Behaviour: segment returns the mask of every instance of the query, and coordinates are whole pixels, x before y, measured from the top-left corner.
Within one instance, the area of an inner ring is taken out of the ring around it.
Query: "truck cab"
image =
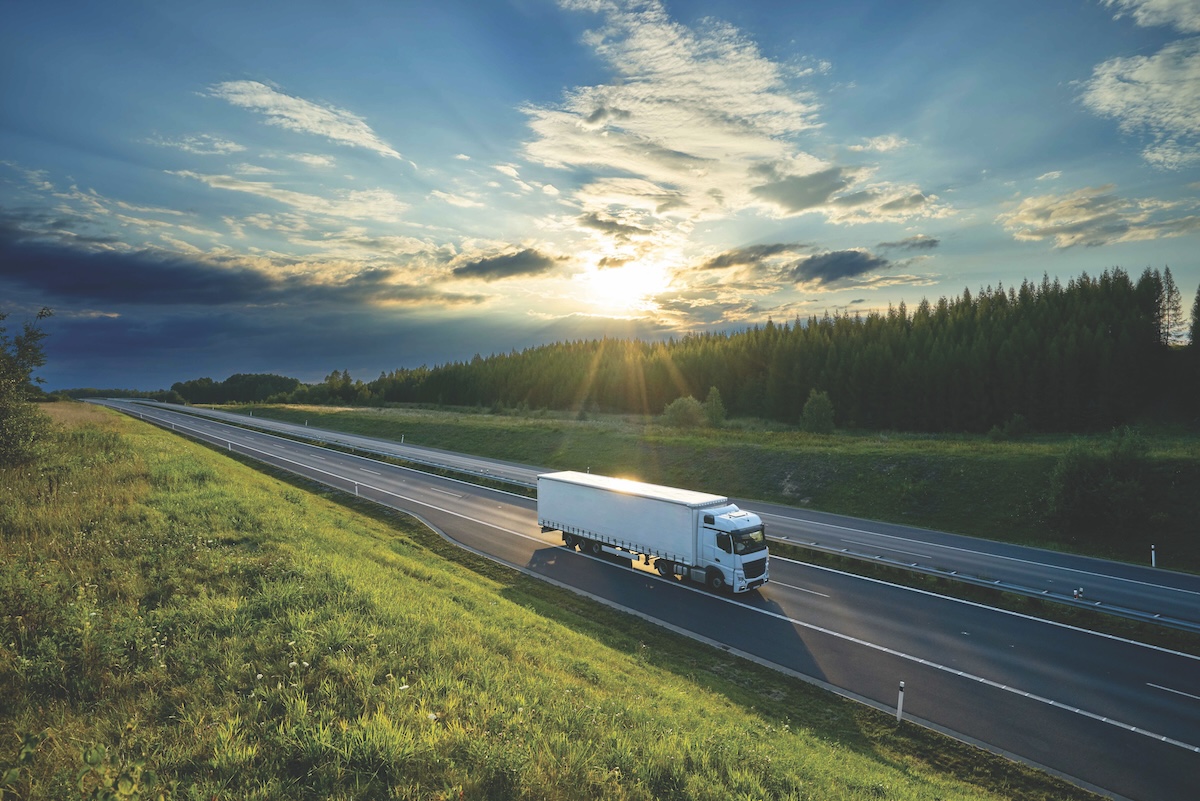
[[[727,586],[735,592],[743,592],[765,584],[769,577],[769,557],[764,525],[757,514],[739,509],[735,504],[702,512],[697,540],[701,543],[701,554],[703,558],[703,580],[716,590]]]

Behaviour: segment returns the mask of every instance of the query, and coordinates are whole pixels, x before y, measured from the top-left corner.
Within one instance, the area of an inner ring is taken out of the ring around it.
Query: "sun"
[[[659,309],[654,298],[668,289],[671,283],[670,272],[666,264],[639,259],[619,267],[594,267],[583,274],[584,302],[595,308],[598,313],[619,316],[630,316]]]

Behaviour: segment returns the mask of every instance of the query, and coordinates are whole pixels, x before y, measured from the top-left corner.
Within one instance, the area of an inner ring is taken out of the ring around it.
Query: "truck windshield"
[[[749,554],[765,549],[767,545],[763,526],[733,533],[734,553],[739,554]]]

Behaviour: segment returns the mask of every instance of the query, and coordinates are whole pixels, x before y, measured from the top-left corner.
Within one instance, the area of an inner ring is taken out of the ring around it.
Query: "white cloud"
[[[198,155],[225,155],[245,151],[245,147],[232,141],[208,134],[199,134],[172,140],[160,137],[156,137],[146,140],[150,144],[178,149],[187,152]]]
[[[361,117],[347,110],[324,104],[320,104],[282,93],[260,82],[243,80],[220,83],[210,88],[210,95],[227,101],[233,105],[261,113],[266,117],[268,123],[290,130],[321,136],[340,144],[367,149],[388,157],[400,159],[401,155],[395,149],[379,138]]]
[[[1062,171],[1050,171],[1037,177],[1037,181],[1057,180],[1062,177]]]
[[[1169,43],[1155,55],[1115,58],[1098,65],[1086,86],[1082,99],[1085,105],[1098,114],[1116,119],[1122,131],[1129,133],[1145,133],[1152,141],[1143,151],[1143,157],[1152,164],[1169,169],[1176,169],[1200,161],[1200,37]]]
[[[294,154],[290,154],[288,158],[311,167],[326,168],[336,166],[336,161],[331,157],[319,154],[303,153],[298,153]]]
[[[837,223],[928,216],[935,205],[917,189],[881,183],[866,185],[871,169],[843,167],[808,154],[799,147],[797,139],[821,128],[814,94],[795,85],[800,71],[767,58],[742,32],[724,23],[708,21],[693,29],[671,20],[659,0],[563,0],[563,7],[603,14],[601,26],[583,39],[615,74],[610,83],[572,88],[557,105],[529,105],[524,108],[534,135],[524,152],[534,163],[584,176],[582,185],[570,195],[585,213],[604,213],[616,208],[640,210],[642,225],[676,225],[684,221],[725,220],[749,209],[775,216],[815,212]],[[858,151],[889,152],[908,144],[897,135],[870,138],[853,147]]]
[[[482,207],[484,204],[475,200],[465,197],[437,190],[433,190],[429,195],[451,205],[462,208],[469,208]]]
[[[869,151],[874,152],[890,152],[900,149],[909,145],[908,141],[900,137],[893,135],[885,135],[868,139],[861,144],[848,146],[848,150],[859,152]]]
[[[1200,4],[1192,0],[1104,0],[1105,6],[1118,8],[1115,18],[1120,18],[1126,13],[1131,14],[1138,25],[1145,27],[1161,25],[1172,25],[1184,32],[1200,32]]]
[[[465,154],[460,153],[453,156],[457,160],[468,161],[472,160],[470,156]]]
[[[399,222],[408,206],[392,193],[383,189],[340,191],[332,198],[315,196],[285,189],[264,181],[245,181],[231,176],[219,175],[204,175],[189,171],[172,171],[171,174],[200,181],[214,188],[246,193],[274,200],[307,213],[331,217],[374,220],[384,222]]]
[[[1055,248],[1066,248],[1078,245],[1097,246],[1126,242],[1160,239],[1200,232],[1200,216],[1185,213],[1183,204],[1151,199],[1126,199],[1114,193],[1112,185],[1079,189],[1068,194],[1027,197],[1013,210],[999,215],[997,219],[1017,240],[1026,241],[1053,239]]]

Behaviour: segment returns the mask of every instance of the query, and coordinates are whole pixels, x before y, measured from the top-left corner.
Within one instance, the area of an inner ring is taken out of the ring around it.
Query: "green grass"
[[[0,471],[0,782],[3,797],[77,799],[123,789],[133,797],[204,799],[522,798],[541,799],[761,798],[866,799],[1091,798],[1058,780],[871,710],[626,616],[455,548],[411,519],[293,479],[285,481],[214,451],[105,410],[60,403],[57,439],[41,467]]]
[[[576,469],[630,476],[648,481],[1035,546],[1149,564],[1151,544],[1157,546],[1158,566],[1200,573],[1200,541],[1194,522],[1200,515],[1200,433],[1169,429],[1142,431],[1148,445],[1147,520],[1118,538],[1059,534],[1047,520],[1047,490],[1051,469],[1076,438],[1068,436],[1032,436],[1017,441],[995,442],[984,436],[840,432],[828,436],[812,435],[781,426],[734,420],[721,430],[678,431],[638,418],[592,416],[585,421],[545,412],[525,416],[402,408],[387,409],[255,406],[255,415],[397,440],[469,453],[556,469]],[[1101,448],[1107,435],[1081,437]]]

